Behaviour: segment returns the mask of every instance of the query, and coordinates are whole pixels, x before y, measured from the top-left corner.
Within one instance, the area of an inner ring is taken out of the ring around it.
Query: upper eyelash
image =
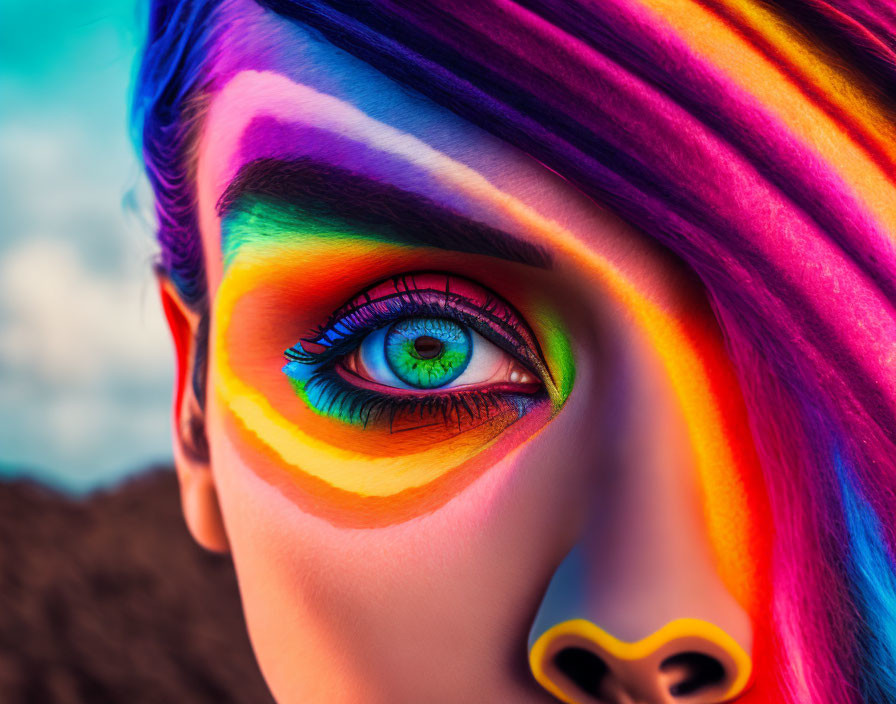
[[[483,305],[476,305],[460,294],[436,289],[413,289],[406,285],[404,289],[396,288],[394,293],[374,299],[365,293],[363,302],[353,305],[344,306],[330,317],[326,323],[316,328],[312,335],[285,351],[284,355],[288,360],[308,364],[322,364],[350,351],[359,336],[392,321],[421,314],[447,315],[469,325],[485,337],[529,365],[540,369],[543,365],[539,351],[531,349],[522,334],[513,327],[508,316],[499,315],[500,301],[490,295]],[[397,308],[385,314],[379,313],[374,320],[363,322],[357,321],[357,316],[369,306],[393,301],[403,303],[403,307]],[[502,332],[512,339],[512,343],[498,335],[482,324],[480,319],[457,306],[463,303],[475,308],[477,316],[484,316],[501,327]],[[302,347],[302,341],[323,347],[320,352],[310,352]],[[442,297],[441,302],[426,301],[422,297],[435,294]],[[404,278],[396,277],[395,282]]]
[[[467,300],[461,295],[451,291],[447,286],[445,290],[439,289],[409,287],[406,276],[392,278],[394,293],[373,300],[367,292],[363,294],[365,301],[356,305],[348,304],[339,309],[330,319],[327,323],[319,328],[319,332],[323,331],[340,321],[350,318],[359,312],[365,306],[386,300],[403,299],[408,302],[423,304],[422,300],[413,301],[414,298],[421,299],[423,295],[432,294],[443,297],[443,309],[448,310],[450,299]],[[498,308],[499,302],[497,298],[487,294],[486,302],[481,306],[477,306],[477,310],[491,317],[494,321],[503,323],[512,329],[509,313],[503,316],[495,312]],[[403,289],[398,286],[399,280],[403,283]]]
[[[287,350],[287,357],[295,361],[311,363],[319,363],[347,351],[347,347],[360,335],[392,321],[423,314],[430,315],[446,315],[466,323],[473,323],[472,328],[481,329],[475,317],[454,306],[412,300],[408,297],[403,308],[386,314],[379,313],[372,322],[360,323],[349,317],[326,324],[316,329],[312,336],[301,341],[321,346],[325,349],[320,352],[310,352],[304,349],[298,350],[294,347]],[[390,301],[403,298],[401,293],[384,298],[372,300],[371,303]],[[519,338],[511,351],[518,354],[524,343]],[[520,337],[512,328],[504,327],[505,332],[516,338]],[[486,330],[486,336],[503,347],[502,340],[494,340],[495,335],[488,335]],[[504,323],[499,319],[493,319],[493,322]],[[359,306],[354,312],[360,311],[364,306]],[[459,302],[465,300],[457,296]]]

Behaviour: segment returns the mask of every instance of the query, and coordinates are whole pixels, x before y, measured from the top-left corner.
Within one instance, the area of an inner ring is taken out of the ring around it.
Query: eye
[[[438,422],[461,431],[498,417],[522,416],[548,399],[547,383],[550,377],[535,337],[524,320],[510,304],[478,283],[451,274],[424,272],[403,274],[371,286],[340,307],[325,324],[283,353],[287,363],[282,369],[305,404],[319,414],[367,428],[382,420],[390,430],[434,427]]]
[[[415,317],[401,320],[373,331],[364,338],[358,347],[342,359],[343,367],[366,381],[392,388],[421,390],[442,389],[503,384],[526,386],[535,383],[535,377],[513,357],[464,324],[447,318]]]

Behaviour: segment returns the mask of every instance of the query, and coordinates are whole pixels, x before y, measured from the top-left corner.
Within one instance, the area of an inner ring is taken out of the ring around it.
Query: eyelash
[[[433,417],[440,418],[445,426],[456,424],[460,432],[467,417],[469,422],[488,420],[498,413],[513,408],[520,417],[542,398],[540,393],[528,396],[506,392],[493,392],[477,389],[452,393],[432,394],[419,394],[403,396],[386,394],[354,386],[344,380],[331,365],[314,373],[307,382],[304,393],[324,401],[324,405],[312,404],[326,415],[335,415],[349,422],[356,422],[367,428],[370,423],[388,418],[390,433],[435,425],[439,422],[395,429],[394,425],[396,418],[406,419],[416,417],[422,420]]]
[[[391,394],[354,386],[337,372],[336,365],[343,356],[353,351],[370,332],[401,319],[423,316],[447,317],[469,326],[544,378],[544,363],[534,337],[506,304],[486,292],[485,300],[480,304],[450,290],[451,281],[464,281],[447,274],[445,290],[415,287],[414,278],[419,274],[396,277],[387,282],[392,289],[388,295],[372,298],[369,293],[384,286],[376,285],[334,314],[310,336],[283,352],[288,364],[298,364],[318,367],[308,377],[301,392],[312,407],[325,415],[336,415],[346,421],[359,423],[364,426],[388,416],[390,432],[397,417],[440,417],[446,425],[457,423],[459,431],[466,417],[471,422],[493,417],[492,413],[512,409],[520,416],[546,397],[544,389],[533,394],[483,389],[423,394]],[[302,343],[319,346],[321,351],[308,351]]]

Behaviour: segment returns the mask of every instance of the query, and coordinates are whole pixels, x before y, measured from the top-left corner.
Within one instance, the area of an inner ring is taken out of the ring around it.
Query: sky
[[[155,462],[171,462],[169,412],[174,359],[161,311],[151,267],[155,253],[149,192],[128,134],[127,109],[133,63],[141,37],[142,7],[136,0],[35,3],[31,0],[0,0],[0,478],[25,475],[77,493],[108,485]]]

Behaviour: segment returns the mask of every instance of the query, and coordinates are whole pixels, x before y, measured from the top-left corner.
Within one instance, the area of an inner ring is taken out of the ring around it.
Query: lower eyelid
[[[373,382],[347,369],[340,363],[336,363],[332,369],[345,381],[360,388],[380,393],[385,396],[425,398],[435,396],[448,396],[477,391],[485,391],[497,393],[517,393],[525,395],[534,395],[543,388],[543,384],[537,381],[529,384],[511,383],[472,384],[449,387],[442,387],[428,391],[409,388],[391,387]]]
[[[457,388],[441,393],[425,393],[384,388],[353,376],[337,362],[319,369],[311,375],[308,381],[295,389],[311,411],[317,414],[361,429],[386,430],[390,433],[427,429],[432,432],[443,426],[447,434],[442,439],[482,426],[493,421],[507,423],[509,411],[517,420],[549,400],[545,387],[539,383],[523,389],[520,385],[495,385],[485,388]]]

